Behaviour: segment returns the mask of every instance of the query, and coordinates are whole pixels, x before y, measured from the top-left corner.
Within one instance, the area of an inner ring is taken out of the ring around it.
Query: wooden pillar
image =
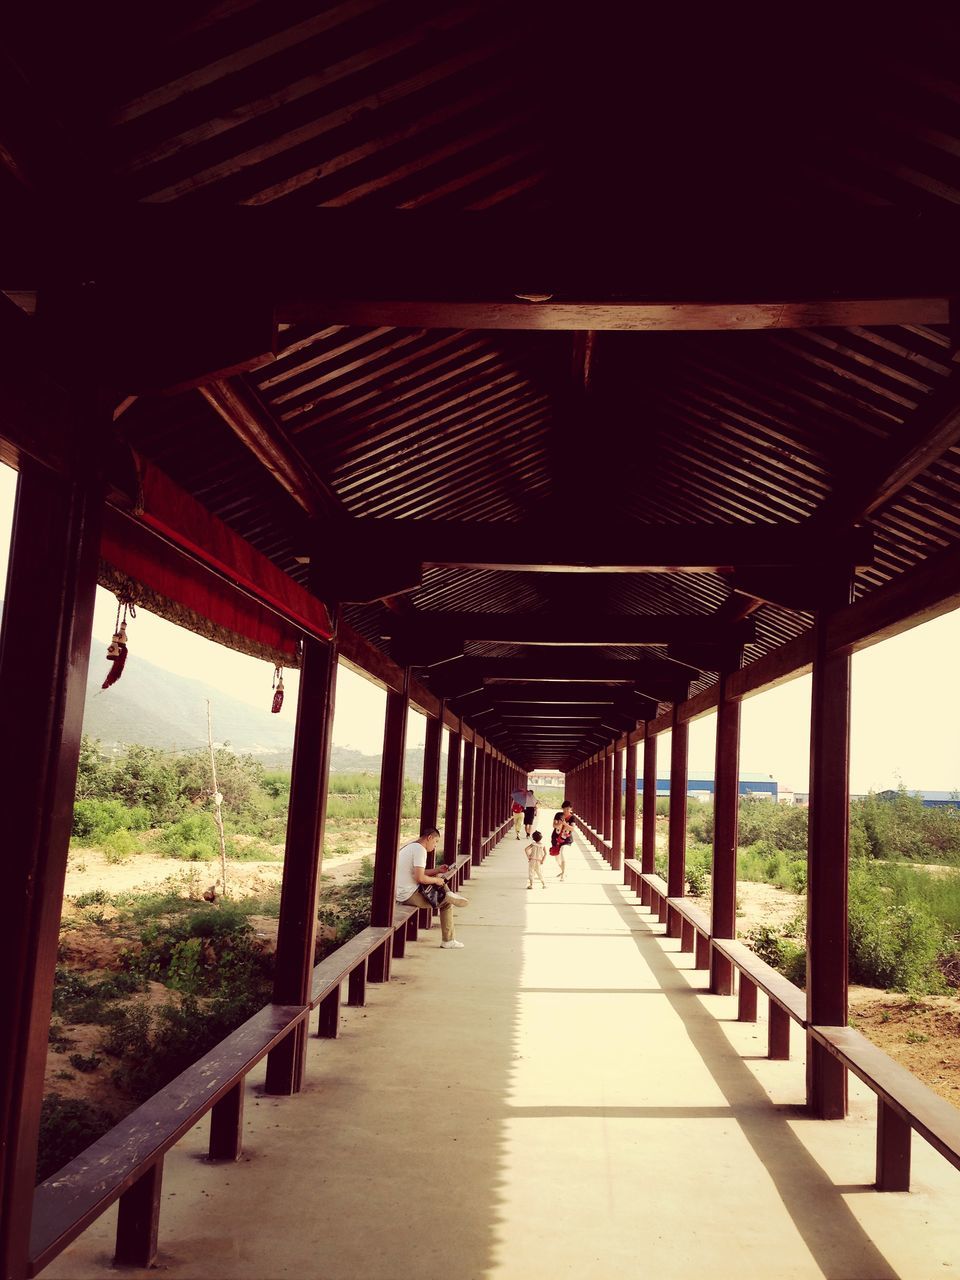
[[[437,718],[427,717],[425,738],[420,819],[420,831],[438,825],[440,767],[440,753],[443,725],[443,703],[441,703]],[[427,869],[432,868],[436,862],[435,854],[427,853]]]
[[[602,797],[602,834],[605,845],[610,843],[612,832],[612,771],[613,765],[612,756],[605,750],[602,758],[601,773]],[[605,849],[604,856],[609,861],[609,851]]]
[[[643,873],[653,873],[656,868],[656,813],[657,791],[657,738],[650,732],[648,723],[645,727],[643,758],[643,792],[642,815],[641,866]]]
[[[685,890],[685,856],[688,767],[688,724],[679,720],[679,707],[674,703],[671,731],[671,771],[668,852],[668,897],[683,897]],[[680,916],[672,909],[668,909],[667,936],[680,937]]]
[[[846,1026],[848,1018],[848,850],[851,663],[849,655],[828,653],[826,637],[829,612],[850,602],[852,583],[849,574],[831,584],[815,622],[811,717],[811,754],[808,841],[807,993],[808,1022],[812,1025]],[[842,1118],[847,1110],[847,1069],[808,1034],[807,1041],[807,1102],[814,1116],[825,1119]]]
[[[462,799],[459,854],[470,856],[472,852],[473,810],[473,799],[475,776],[475,739],[464,740],[462,768]]]
[[[0,938],[0,1021],[9,1043],[0,1057],[2,1141],[0,1162],[0,1275],[26,1276],[44,1070],[81,732],[100,541],[103,484],[89,455],[100,452],[78,431],[76,460],[70,474],[56,474],[24,457],[20,470],[6,586],[0,664],[0,761],[4,850],[4,895],[10,906]]]
[[[305,635],[297,709],[273,991],[275,1004],[307,1004],[311,998],[317,922],[317,899],[321,870],[338,663],[336,642],[326,643]],[[268,1056],[265,1087],[267,1094],[289,1095],[301,1090],[304,1081],[309,1026],[305,1019]]]
[[[448,748],[443,835],[443,861],[451,865],[457,859],[457,844],[459,809],[461,754],[461,736],[459,732],[450,731],[448,737]]]
[[[739,773],[740,701],[728,697],[730,672],[739,668],[741,662],[738,658],[719,674],[717,723],[716,728],[714,822],[711,888],[711,932],[714,937],[732,940],[736,935],[737,848],[739,797]],[[727,995],[734,993],[734,974],[731,962],[711,948],[711,967],[710,988],[713,993]]]
[[[472,865],[479,866],[481,861],[481,847],[483,836],[484,815],[486,796],[487,766],[487,752],[482,738],[478,738],[476,744],[473,819],[471,846],[471,857]]]
[[[408,708],[409,668],[405,668],[402,691],[387,690],[387,699],[381,772],[374,877],[371,910],[371,926],[392,926],[394,915],[394,896],[402,801],[405,739]],[[368,981],[389,981],[391,948],[389,943],[371,954],[368,965]]]
[[[611,814],[612,834],[611,868],[615,871],[620,871],[622,867],[622,841],[623,827],[622,823],[623,805],[623,763],[624,755],[623,748],[617,747],[612,758],[612,810]]]
[[[635,860],[636,854],[637,783],[637,745],[628,739],[625,764],[624,827],[624,861]]]

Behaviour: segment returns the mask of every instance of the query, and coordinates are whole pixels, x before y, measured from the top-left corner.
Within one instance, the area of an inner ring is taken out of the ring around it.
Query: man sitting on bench
[[[466,906],[469,900],[448,888],[443,874],[451,869],[444,863],[429,873],[426,868],[427,856],[435,851],[440,833],[436,827],[422,831],[417,840],[409,842],[400,849],[398,854],[395,893],[396,900],[404,904],[432,910],[432,905],[419,889],[420,885],[437,885],[445,892],[439,907],[441,927],[441,947],[447,949],[461,949],[465,945],[455,938],[453,905]]]

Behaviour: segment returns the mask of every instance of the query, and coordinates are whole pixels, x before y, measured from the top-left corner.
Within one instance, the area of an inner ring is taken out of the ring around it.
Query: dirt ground
[[[850,1022],[947,1100],[960,1105],[960,996],[926,996],[921,999],[859,986],[850,988]],[[111,893],[155,890],[167,884],[186,896],[199,897],[217,878],[219,869],[216,863],[183,863],[169,858],[139,855],[119,864],[108,863],[101,853],[91,850],[73,850],[68,865],[64,922],[61,938],[61,960],[86,975],[104,976],[120,967],[119,953],[126,940],[109,937],[99,926],[83,926],[84,912],[73,907],[71,898],[97,887]],[[99,1070],[85,1075],[69,1067],[69,1053],[94,1054],[104,1031],[100,1026],[65,1026],[62,1033],[72,1042],[64,1053],[49,1052],[47,1066],[47,1089],[102,1105],[106,1099]],[[795,894],[761,883],[742,881],[738,886],[737,926],[740,936],[759,923],[782,927],[795,918],[803,903]],[[279,885],[282,875],[282,862],[227,862],[228,883],[232,896],[260,895]],[[372,852],[369,839],[340,841],[338,852],[325,855],[323,877],[338,881],[355,875],[364,853]],[[276,919],[255,915],[250,922],[266,946],[276,939]],[[175,995],[160,984],[151,983],[147,996],[151,1003],[162,1003]],[[116,909],[108,906],[95,908],[105,922],[116,916]]]

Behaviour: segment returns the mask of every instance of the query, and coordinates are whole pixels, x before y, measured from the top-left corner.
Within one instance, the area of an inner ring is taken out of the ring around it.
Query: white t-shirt
[[[424,846],[418,841],[413,841],[402,847],[398,852],[395,897],[397,901],[404,902],[416,892],[419,886],[414,877],[413,868],[418,867],[426,869],[427,852]]]

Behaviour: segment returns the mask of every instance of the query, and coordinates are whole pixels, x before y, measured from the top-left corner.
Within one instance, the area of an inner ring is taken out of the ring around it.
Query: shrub
[[[944,945],[943,928],[920,901],[896,902],[890,888],[882,883],[881,877],[870,863],[861,863],[851,867],[849,918],[850,975],[855,981],[900,991],[920,993],[943,990],[943,979],[937,962]]]
[[[72,835],[76,838],[99,843],[120,831],[143,830],[149,825],[149,812],[143,807],[129,808],[117,799],[78,799],[74,804]]]
[[[113,864],[124,862],[132,855],[140,851],[140,847],[130,831],[121,829],[111,834],[103,840],[102,847],[107,862]]]
[[[164,855],[192,861],[208,861],[219,854],[219,837],[213,818],[209,813],[195,812],[186,815],[164,829],[157,842],[157,847]]]
[[[84,1073],[89,1073],[95,1071],[101,1064],[103,1060],[100,1056],[93,1054],[85,1056],[77,1052],[70,1055],[68,1060],[75,1069]]]
[[[108,905],[112,902],[109,893],[102,888],[96,888],[77,895],[73,898],[73,902],[76,907],[81,908],[93,905]]]
[[[38,1149],[37,1182],[44,1181],[60,1169],[111,1127],[113,1120],[106,1112],[78,1099],[66,1099],[55,1092],[47,1095],[43,1100],[41,1112]]]

